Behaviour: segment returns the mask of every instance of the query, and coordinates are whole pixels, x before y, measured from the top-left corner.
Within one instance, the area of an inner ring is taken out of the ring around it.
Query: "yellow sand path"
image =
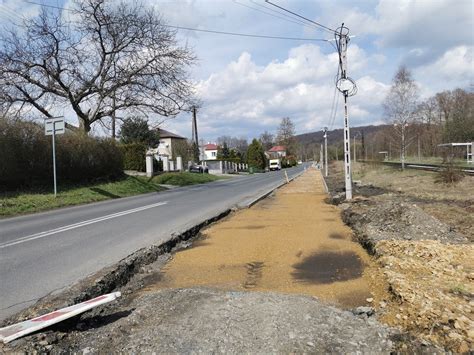
[[[276,192],[274,196],[267,198],[249,209],[240,211],[203,231],[203,236],[189,249],[177,253],[163,270],[163,276],[158,283],[149,286],[144,290],[204,286],[235,290],[246,290],[271,291],[312,295],[332,303],[347,307],[351,307],[368,304],[366,299],[373,297],[377,300],[383,296],[376,286],[376,269],[373,265],[371,259],[359,244],[351,241],[351,230],[341,221],[340,212],[336,207],[325,203],[326,196],[320,171],[309,169],[306,173]]]

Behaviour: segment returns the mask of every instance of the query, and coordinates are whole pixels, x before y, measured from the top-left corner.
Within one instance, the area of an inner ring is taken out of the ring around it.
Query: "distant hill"
[[[318,144],[322,143],[324,140],[324,134],[321,130],[316,132],[314,132],[297,135],[295,136],[298,142],[303,145]],[[367,126],[354,127],[350,129],[350,134],[351,138],[358,132],[363,133],[366,137],[372,135],[385,128],[389,125],[379,125],[375,126],[371,125]],[[342,144],[344,137],[343,133],[343,129],[336,129],[328,132],[328,145],[337,144]]]

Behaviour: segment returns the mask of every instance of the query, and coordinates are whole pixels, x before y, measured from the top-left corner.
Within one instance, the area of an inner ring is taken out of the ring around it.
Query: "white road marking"
[[[42,232],[20,238],[13,241],[7,242],[0,245],[0,249],[1,249],[18,244],[42,238],[59,233],[70,230],[78,228],[110,219],[115,218],[134,213],[142,211],[159,206],[165,205],[169,202],[162,202],[123,211],[116,213],[92,219],[61,227],[47,231]]]

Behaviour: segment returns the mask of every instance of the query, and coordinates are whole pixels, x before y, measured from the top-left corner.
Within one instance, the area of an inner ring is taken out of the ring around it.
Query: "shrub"
[[[2,118],[0,122],[0,190],[15,189],[26,187],[34,187],[47,185],[51,183],[53,174],[52,167],[52,151],[51,136],[44,136],[44,128],[40,125],[32,122],[12,121]],[[99,179],[107,179],[119,177],[123,174],[123,162],[122,155],[115,142],[109,139],[95,138],[82,134],[67,132],[63,135],[58,135],[56,141],[56,160],[57,174],[59,183],[66,182],[84,182]]]
[[[464,178],[464,173],[463,173],[461,168],[455,166],[452,162],[447,162],[449,163],[444,164],[444,166],[437,174],[435,178],[435,183],[455,184],[460,181]]]
[[[293,156],[289,156],[287,157],[283,157],[281,160],[281,162],[282,168],[287,168],[292,167],[297,165],[297,160]]]
[[[58,176],[61,176],[69,181],[78,182],[102,179],[115,179],[123,174],[123,157],[121,152],[116,143],[112,139],[98,138],[90,137],[84,134],[66,134],[63,136],[59,137],[57,147],[57,166]]]
[[[52,176],[51,147],[48,139],[39,125],[29,122],[14,122],[4,119],[0,119],[0,186],[10,187],[14,188],[25,185],[31,185],[36,182],[43,182],[47,179]]]
[[[124,169],[127,170],[146,171],[146,160],[145,156],[147,148],[146,144],[142,143],[132,143],[130,144],[126,144],[119,146],[123,154],[123,159]]]

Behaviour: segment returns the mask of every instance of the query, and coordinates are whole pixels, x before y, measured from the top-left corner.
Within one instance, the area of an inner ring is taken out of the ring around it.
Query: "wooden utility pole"
[[[198,137],[197,122],[197,110],[195,106],[194,106],[192,110],[193,111],[192,122],[192,151],[193,161],[199,164],[200,158],[199,141]]]
[[[193,142],[198,146],[199,146],[198,134],[197,125],[197,112],[196,107],[193,107],[193,113],[192,132],[193,136],[192,138]]]
[[[115,91],[114,91],[112,99],[112,117],[111,115],[112,121],[112,139],[114,139],[115,141],[116,135],[116,116],[115,112],[116,104],[116,98]]]

